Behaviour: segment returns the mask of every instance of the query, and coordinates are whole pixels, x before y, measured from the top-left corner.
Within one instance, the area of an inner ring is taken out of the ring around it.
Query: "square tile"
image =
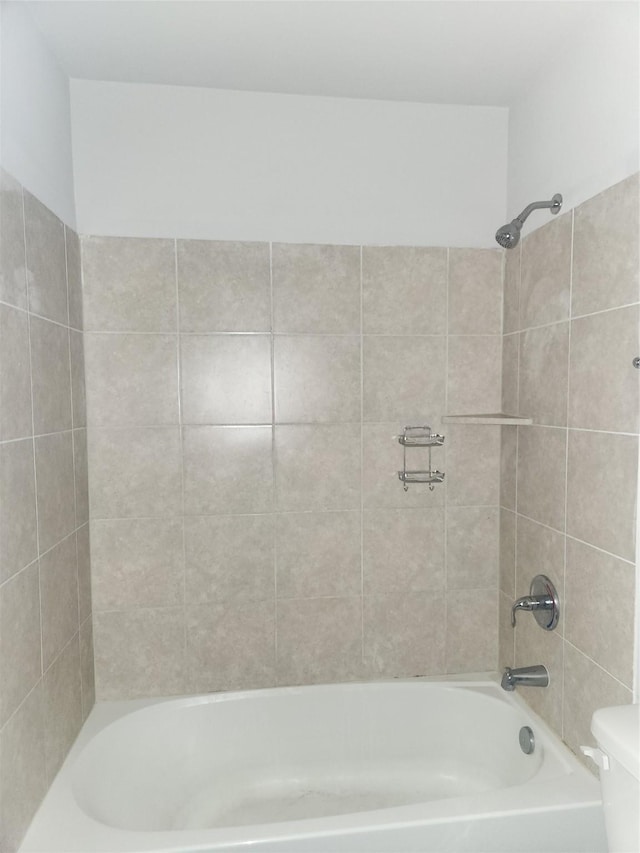
[[[260,601],[273,600],[275,596],[274,545],[273,517],[269,515],[239,515],[185,518],[185,555],[186,559],[185,598],[188,605],[212,602]]]
[[[356,246],[346,246],[303,244],[277,244],[273,244],[273,275],[274,331],[281,332],[337,334],[358,334],[360,330],[360,248]]]
[[[184,476],[184,510],[186,515],[203,515],[270,512],[273,504],[272,427],[203,427],[188,427],[183,430]]]
[[[520,302],[520,325],[522,329],[568,319],[570,306],[569,302],[571,271],[572,212],[559,216],[526,236],[522,242]]]
[[[360,597],[340,598],[288,599],[277,601],[277,674],[278,684],[303,684],[348,681],[362,676],[362,606]]]
[[[87,423],[85,370],[84,355],[84,343],[85,335],[70,328],[69,336],[70,352],[72,407],[72,420],[74,428],[85,427]]]
[[[434,422],[444,411],[446,373],[445,368],[445,337],[399,337],[387,336],[379,337],[365,336],[363,343],[364,395],[363,405],[365,422],[403,421],[407,425]]]
[[[31,373],[28,316],[25,312],[0,304],[0,441],[25,437],[32,434]]]
[[[520,330],[520,295],[521,263],[522,241],[515,248],[504,252],[504,283],[503,306],[503,334],[509,334]]]
[[[75,429],[73,433],[74,472],[75,482],[76,510],[76,528],[89,521],[89,495],[88,476],[87,429]]]
[[[82,711],[83,720],[86,720],[95,702],[95,676],[92,619],[88,617],[81,626],[79,635],[80,645],[81,669]]]
[[[532,417],[535,423],[566,427],[567,417],[567,406],[569,358],[569,322],[564,322],[545,327],[528,330],[521,334],[520,341],[519,400],[520,410],[525,416]]]
[[[360,505],[361,466],[359,441],[345,441],[345,428],[341,425],[294,425],[275,427],[276,478],[276,506],[279,511],[359,509]]]
[[[363,247],[363,331],[368,334],[413,335],[446,335],[447,267],[447,250],[439,248],[407,247]]]
[[[274,600],[266,602],[248,601],[227,602],[188,607],[186,615],[187,646],[186,650],[187,680],[187,691],[197,693],[225,690],[249,689],[271,686],[275,684],[275,633]]]
[[[271,323],[270,262],[269,243],[215,241],[201,240],[178,240],[177,245],[177,264],[180,306],[180,331],[207,333],[241,331],[250,332],[269,331]]]
[[[87,237],[82,239],[82,265],[84,324],[86,330],[133,332],[175,332],[177,308],[174,241],[165,239],[106,237]]]
[[[0,232],[3,236],[0,254],[0,300],[22,308],[27,308],[26,275],[22,187],[15,179],[0,167]]]
[[[517,445],[518,427],[514,425],[506,425],[501,427],[500,470],[500,494],[499,501],[501,506],[515,511],[516,507],[516,480],[517,458]]]
[[[446,482],[448,505],[467,506],[498,506],[500,499],[500,475],[501,427],[492,425],[447,425],[446,429],[447,453]]]
[[[81,625],[91,615],[92,609],[91,580],[91,557],[89,524],[85,524],[76,531],[76,540],[78,567],[78,597],[79,617]]]
[[[88,453],[90,476],[89,486],[92,518],[156,517],[177,515],[182,509],[182,474],[180,432],[178,428],[152,428],[102,429],[93,428],[88,431]]]
[[[84,333],[87,383],[87,417],[89,425],[105,427],[128,426],[161,426],[179,423],[178,396],[177,337],[173,335],[146,335]]]
[[[183,519],[97,519],[91,522],[91,563],[93,611],[99,611],[182,605],[184,598]]]
[[[40,553],[43,553],[75,530],[75,492],[72,432],[64,432],[39,437],[35,439],[35,452],[39,543]]]
[[[517,491],[517,512],[557,530],[563,530],[565,521],[566,451],[567,430],[548,427],[529,426],[519,428],[518,447]]]
[[[512,600],[515,598],[516,541],[516,516],[514,512],[500,508],[500,535],[499,558],[499,589]]]
[[[276,518],[277,594],[279,598],[347,597],[361,594],[362,584],[361,553],[361,517],[359,512],[327,512],[323,513],[294,513],[278,514]]]
[[[69,331],[66,327],[35,317],[31,317],[31,351],[33,394],[34,429],[36,435],[71,429],[72,423]]]
[[[33,313],[51,320],[68,325],[67,283],[64,224],[54,214],[32,195],[25,191],[24,196],[25,229],[29,308]]]
[[[631,303],[638,301],[639,239],[640,228],[639,219],[639,177],[637,173],[575,208],[575,225],[573,263],[572,316],[591,313]]]
[[[630,561],[635,560],[635,542],[638,452],[638,437],[632,436],[569,430],[569,439],[567,483],[567,534]]]
[[[510,414],[519,414],[519,371],[520,337],[519,333],[503,336],[502,343],[502,395],[500,412]]]
[[[429,592],[437,596],[444,588],[444,513],[442,509],[407,509],[391,510],[366,510],[363,519],[363,570],[365,595],[406,591]]]
[[[447,514],[447,590],[477,589],[497,586],[498,574],[499,532],[499,509],[495,507],[449,507]]]
[[[74,329],[83,330],[82,282],[81,253],[80,240],[78,234],[67,226],[65,226],[66,255],[69,311],[69,326]]]
[[[274,341],[275,398],[276,421],[280,423],[337,422],[359,422],[361,414],[361,365],[360,338],[343,336],[338,337],[328,336],[277,336]]]
[[[258,335],[245,336],[241,335],[220,336],[181,336],[181,365],[182,417],[183,423],[224,424],[270,424],[272,420],[271,393],[271,344],[268,336]]]
[[[67,646],[43,677],[45,722],[45,755],[48,784],[51,784],[57,772],[61,766],[82,725],[82,708],[80,648],[78,635]]]
[[[564,589],[565,577],[565,538],[564,534],[522,516],[518,516],[517,523],[516,585],[513,598],[529,594],[531,582],[536,575],[541,573],[548,576],[560,592]],[[559,635],[563,635],[565,629],[563,613],[556,630]]]
[[[500,410],[501,394],[502,337],[496,336],[450,336],[448,342],[448,374],[447,405],[450,413],[458,413],[495,412]]]
[[[79,628],[78,589],[78,567],[76,547],[76,535],[72,534],[40,558],[40,584],[42,636],[43,670],[47,670]]]
[[[449,249],[448,325],[449,334],[462,335],[500,335],[502,331],[502,309],[503,287],[502,280],[503,252],[496,249]]]
[[[32,439],[0,444],[0,580],[4,581],[37,557],[36,495],[35,490],[34,447]]]
[[[461,589],[447,596],[446,669],[447,673],[491,671],[496,669],[498,653],[498,627],[497,618],[498,598],[496,588],[490,589]]]

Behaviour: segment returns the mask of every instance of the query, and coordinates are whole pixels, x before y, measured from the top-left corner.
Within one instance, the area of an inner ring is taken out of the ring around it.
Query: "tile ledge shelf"
[[[442,424],[478,424],[501,425],[532,425],[533,419],[527,417],[502,413],[479,413],[477,414],[458,414],[446,415],[442,417]]]

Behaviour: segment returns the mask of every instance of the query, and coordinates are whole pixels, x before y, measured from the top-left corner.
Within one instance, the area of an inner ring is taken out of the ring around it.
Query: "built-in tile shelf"
[[[532,425],[532,418],[502,413],[475,413],[473,414],[461,414],[442,416],[442,424],[476,424],[499,425]]]

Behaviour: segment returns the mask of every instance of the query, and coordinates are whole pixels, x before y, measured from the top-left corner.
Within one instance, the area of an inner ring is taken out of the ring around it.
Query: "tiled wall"
[[[15,850],[34,812],[62,762],[94,700],[85,407],[79,237],[7,174],[0,170],[0,848],[4,853]]]
[[[395,437],[403,426],[430,422],[438,430],[443,412],[498,408],[500,402],[502,259],[500,251],[213,242],[90,237],[82,241],[97,694],[103,699],[310,682],[493,669],[497,664],[500,427],[446,427],[446,447],[434,451],[434,461],[446,474],[446,484],[430,492],[424,485],[404,492],[397,476],[403,452]],[[425,467],[425,451],[412,451],[411,466]]]
[[[532,233],[506,256],[503,357],[503,401],[505,409],[533,417],[534,426],[503,427],[501,500],[500,621],[500,665],[545,663],[551,673],[549,690],[530,690],[522,694],[575,751],[592,740],[589,729],[591,714],[598,707],[632,702],[635,572],[635,532],[639,421],[640,417],[639,372],[631,365],[639,344],[638,241],[639,236],[638,177],[634,175]],[[528,593],[531,578],[542,571],[556,583],[561,599],[561,620],[555,632],[541,631],[530,614],[519,613],[515,632],[509,625],[509,610],[513,598]]]

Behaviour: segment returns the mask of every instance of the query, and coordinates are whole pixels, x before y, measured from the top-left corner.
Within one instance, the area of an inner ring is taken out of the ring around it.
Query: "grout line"
[[[273,583],[274,603],[273,646],[275,678],[277,684],[279,667],[278,654],[278,592],[277,577],[278,555],[277,520],[273,518],[275,514],[277,470],[275,430],[276,420],[275,353],[275,310],[273,264],[273,242],[269,242],[269,260],[270,326],[270,384],[271,406],[271,465],[272,487],[272,507],[270,512],[266,514],[272,517],[271,529],[273,562]]]
[[[444,652],[443,669],[446,674],[448,670],[447,662],[448,642],[448,610],[449,574],[448,535],[448,481],[446,475],[444,479],[443,510],[443,550],[444,572],[444,611],[443,616]],[[446,251],[445,320],[445,328],[446,332],[445,343],[444,388],[444,411],[449,412],[449,345],[450,341],[449,326],[450,272],[450,251],[448,247]],[[445,464],[448,468],[447,455],[445,450]]]
[[[188,639],[187,631],[186,592],[186,545],[185,522],[185,485],[184,462],[183,430],[182,389],[181,364],[180,299],[178,253],[178,241],[174,238],[173,243],[176,312],[176,359],[177,381],[177,412],[178,418],[181,494],[180,504],[181,510],[182,577],[181,582],[183,630],[182,667],[182,678],[186,680]],[[187,690],[188,685],[183,682],[182,686],[183,690]]]
[[[364,604],[365,582],[365,553],[364,530],[364,417],[364,286],[363,265],[364,255],[362,244],[359,249],[360,301],[360,604],[361,626],[361,659],[362,671],[364,675],[366,661],[365,648],[365,623]]]
[[[597,661],[591,657],[583,650],[567,639],[566,636],[562,636],[563,646],[568,645],[600,670],[623,687],[633,695],[633,688],[614,675]],[[561,737],[564,739],[564,730]],[[563,663],[564,661],[564,649],[563,651]]]

